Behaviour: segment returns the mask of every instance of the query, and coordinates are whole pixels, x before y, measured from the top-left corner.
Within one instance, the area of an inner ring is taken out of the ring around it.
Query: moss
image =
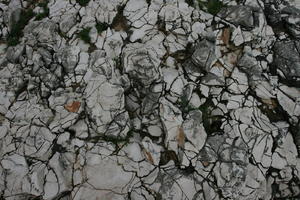
[[[197,109],[195,108],[194,107],[190,105],[189,101],[185,95],[184,95],[182,96],[181,96],[177,103],[179,106],[179,108],[184,116],[190,112],[191,111]]]
[[[203,0],[198,0],[199,6],[202,9],[208,12],[213,15],[217,15],[224,6],[225,8],[225,6],[222,1],[218,0],[208,0],[207,2],[201,1]]]
[[[100,34],[104,31],[108,29],[109,25],[110,24],[99,22],[97,22],[96,27],[98,33]]]
[[[86,28],[85,28],[78,33],[78,37],[82,40],[87,43],[90,43],[91,41],[91,37],[90,39],[89,33],[91,29],[90,27]]]
[[[19,42],[19,37],[8,37],[7,42],[8,46],[17,46],[15,45],[19,44],[20,40]]]
[[[19,41],[20,39],[23,35],[23,30],[30,20],[31,19],[35,16],[35,14],[32,9],[28,9],[26,10],[22,10],[20,19],[18,21],[14,21],[13,19],[13,23],[10,32],[7,37],[7,42],[8,46],[16,46],[21,41]]]
[[[84,7],[88,5],[86,4],[88,4],[90,0],[76,0],[76,1],[79,5]]]
[[[120,149],[128,144],[130,139],[133,135],[133,131],[131,128],[127,133],[125,137],[117,136],[110,136],[106,135],[100,136],[100,140],[101,140],[112,143],[116,146],[116,151],[117,153]]]
[[[49,15],[47,14],[43,12],[44,13],[41,13],[37,14],[35,20],[39,21],[40,20],[47,17]]]
[[[43,2],[42,2],[37,5],[42,8],[43,8],[43,13],[40,13],[36,15],[35,20],[40,20],[49,16],[48,0]]]
[[[115,136],[106,136],[106,135],[102,137],[102,141],[103,140],[107,142],[110,142],[114,144],[123,143],[121,142],[126,142],[128,141],[127,137],[123,138],[125,137]]]
[[[185,0],[185,1],[189,6],[194,7],[194,0]]]
[[[0,113],[0,127],[5,120],[5,116]]]
[[[1,4],[2,3],[6,5],[9,5],[10,0],[2,0]],[[0,199],[1,200],[1,197]]]
[[[212,135],[211,134],[216,132],[221,131],[222,120],[222,116],[212,115],[212,111],[214,108],[215,107],[211,99],[209,97],[204,104],[199,107],[199,109],[202,113],[202,115],[203,125],[208,135]]]
[[[130,139],[133,135],[134,132],[133,129],[130,129],[124,137],[119,136],[115,136],[107,135],[100,133],[98,133],[98,136],[90,137],[86,138],[86,142],[87,141],[91,142],[96,143],[100,141],[103,141],[111,143],[115,145],[116,147],[116,151],[120,150],[122,147],[129,143]]]

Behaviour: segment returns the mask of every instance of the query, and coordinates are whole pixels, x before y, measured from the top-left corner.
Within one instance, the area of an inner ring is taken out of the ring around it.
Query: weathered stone
[[[128,121],[128,116],[126,112],[124,112],[124,98],[123,94],[124,90],[120,86],[114,85],[106,81],[106,77],[102,75],[95,75],[89,79],[85,92],[87,109],[90,116],[94,121],[95,129],[100,135],[105,133],[117,136],[120,134],[125,137],[124,132],[129,129],[127,125]],[[127,126],[126,130],[123,129]]]
[[[281,11],[283,21],[286,23],[286,26],[288,30],[295,38],[299,38],[300,36],[300,9],[292,6],[288,6],[284,8]]]
[[[237,26],[240,25],[245,28],[250,29],[254,27],[254,23],[253,14],[251,7],[247,6],[239,5],[235,5],[237,6],[229,6],[222,9],[218,15],[222,18],[226,19],[225,20],[230,22]]]
[[[183,129],[183,133],[187,139],[194,147],[196,151],[200,151],[204,145],[206,141],[207,135],[202,123],[202,113],[199,111],[194,111],[190,112],[188,117],[187,118],[183,123],[182,127]]]
[[[154,48],[148,47],[141,44],[135,43],[137,44],[128,45],[125,50],[124,48],[123,54],[124,64],[124,72],[128,74],[132,79],[136,79],[141,84],[145,86],[149,86],[152,82],[157,80],[161,77],[159,68],[160,62],[160,61],[157,54],[156,53]]]
[[[215,47],[213,43],[213,42],[206,40],[202,40],[196,45],[195,50],[195,51],[192,56],[192,61],[203,70],[207,72],[210,71],[210,68],[213,62],[216,58],[215,53]]]
[[[300,112],[299,69],[299,2],[286,0],[250,1],[209,0],[205,1],[179,0],[77,0],[70,1],[48,0],[36,1],[4,0],[0,4],[0,199],[95,200],[99,199],[116,200],[134,199],[138,200],[173,199],[183,200],[194,199],[243,199],[248,200],[297,198],[300,193],[300,164],[299,155],[300,150],[299,121]]]
[[[300,60],[299,52],[300,42],[298,41],[293,41],[289,40],[291,41],[279,41],[275,43],[274,48],[274,58],[273,65],[280,71],[279,76],[282,72],[282,76],[281,77],[285,82],[287,84],[293,86],[299,86],[300,68],[300,64],[299,60]]]

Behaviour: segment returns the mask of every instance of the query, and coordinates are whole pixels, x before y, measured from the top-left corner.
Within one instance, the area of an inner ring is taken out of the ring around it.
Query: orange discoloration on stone
[[[205,167],[209,166],[209,162],[205,161],[202,162],[202,163],[204,167]]]
[[[261,99],[261,101],[267,105],[269,109],[274,109],[278,106],[276,100],[274,99]]]
[[[185,134],[182,127],[179,127],[178,130],[177,141],[179,146],[183,148],[185,143]]]
[[[74,101],[70,103],[64,106],[64,107],[67,111],[75,113],[78,112],[79,109],[81,105],[82,104],[78,101]]]
[[[231,35],[230,30],[229,28],[225,28],[225,30],[224,28],[221,36],[221,39],[225,45],[229,45],[230,39],[230,33]]]
[[[144,149],[145,156],[146,154],[146,159],[152,164],[154,164],[154,161],[152,156],[151,153],[145,150]]]

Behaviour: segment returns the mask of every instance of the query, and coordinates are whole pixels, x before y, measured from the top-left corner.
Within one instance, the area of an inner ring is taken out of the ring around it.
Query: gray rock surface
[[[283,79],[284,79],[290,82],[291,83],[288,84],[293,85],[297,84],[299,87],[300,75],[300,56],[299,52],[300,48],[300,41],[294,41],[291,40],[287,41],[280,41],[275,43],[274,48],[274,63],[273,63],[276,67],[276,69],[280,71]]]
[[[37,1],[20,0],[0,1],[0,200],[96,200],[100,199],[111,200],[200,200],[243,199],[247,200],[298,199],[300,194],[300,131],[300,70],[299,13],[300,5],[298,1],[276,0],[239,1],[217,0],[198,1],[180,0],[44,0]]]
[[[254,23],[253,12],[250,6],[238,5],[233,5],[235,6],[230,6],[223,8],[219,14],[220,17],[223,18],[233,24],[237,26],[241,26],[245,28],[250,29],[254,27]]]

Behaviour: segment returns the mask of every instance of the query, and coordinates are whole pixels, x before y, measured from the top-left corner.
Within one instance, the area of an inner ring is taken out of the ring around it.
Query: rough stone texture
[[[281,78],[289,82],[288,85],[294,85],[299,86],[300,82],[300,41],[296,40],[297,41],[289,40],[287,41],[279,41],[275,43],[274,48],[274,63],[273,63],[277,70],[281,71]]]
[[[200,200],[243,199],[247,200],[300,199],[300,42],[300,5],[298,1],[276,0],[247,0],[243,1],[215,0],[204,1],[180,0],[46,0],[35,1],[26,0],[2,0],[0,4],[0,199],[9,200],[96,200],[100,199],[111,200]]]
[[[225,19],[225,20],[230,22],[237,26],[241,26],[250,29],[248,28],[253,28],[254,24],[253,14],[252,10],[250,6],[240,5],[236,5],[234,6],[230,6],[223,8],[219,14],[220,17]]]

